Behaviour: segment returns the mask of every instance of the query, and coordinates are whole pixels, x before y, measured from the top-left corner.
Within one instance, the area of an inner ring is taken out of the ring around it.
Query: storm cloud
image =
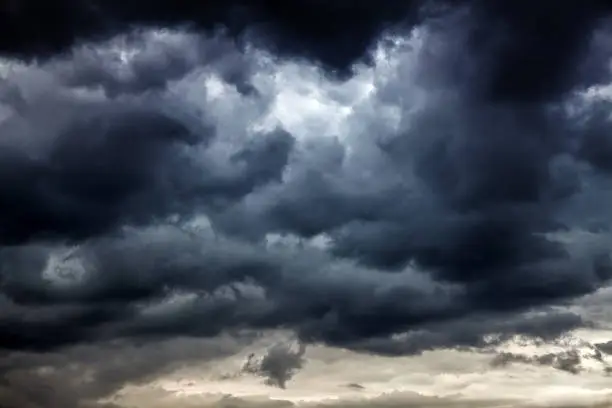
[[[377,2],[373,5],[301,0],[291,9],[275,2],[187,2],[181,6],[124,1],[52,3],[4,2],[0,14],[0,251],[0,347],[10,359],[15,353],[54,353],[86,345],[143,344],[179,337],[209,338],[241,330],[289,329],[305,344],[318,342],[387,355],[418,353],[432,348],[483,347],[518,334],[548,339],[593,322],[559,307],[607,285],[612,275],[609,229],[611,134],[606,83],[610,82],[608,8],[604,2],[484,2]]]

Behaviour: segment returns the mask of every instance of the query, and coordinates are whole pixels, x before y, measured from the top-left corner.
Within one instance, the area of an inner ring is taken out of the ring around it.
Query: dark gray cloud
[[[579,374],[582,370],[581,364],[582,358],[577,350],[571,350],[561,353],[548,353],[536,356],[528,356],[520,354],[505,352],[499,353],[491,362],[492,367],[502,367],[512,363],[532,364],[546,366],[551,366],[559,370],[565,371],[574,374]]]
[[[241,198],[257,187],[278,178],[287,162],[292,146],[292,136],[280,130],[260,135],[253,141],[235,147],[229,158],[229,164],[220,169],[204,158],[206,149],[215,137],[214,126],[164,100],[112,101],[80,97],[73,92],[63,95],[32,95],[19,97],[20,105],[0,126],[4,137],[1,143],[3,192],[0,198],[1,215],[0,239],[5,243],[16,243],[33,238],[85,238],[125,223],[148,223],[157,217],[193,212],[198,206],[213,205],[213,201],[230,201]],[[48,85],[46,92],[62,92],[63,88]],[[25,81],[34,79],[26,76]]]
[[[604,353],[608,354],[612,354],[612,342],[606,342],[604,343],[600,343],[596,344],[597,349]]]
[[[266,378],[266,384],[284,389],[286,388],[287,384],[305,363],[304,354],[306,350],[306,345],[302,343],[298,344],[297,350],[293,350],[290,344],[282,343],[276,343],[267,349],[264,355],[258,358],[254,353],[250,354],[242,369],[243,373],[255,374]]]
[[[231,0],[220,3],[187,1],[178,6],[174,2],[160,1],[154,5],[138,0],[107,1],[55,0],[44,4],[31,0],[5,2],[0,9],[1,44],[0,52],[21,56],[51,55],[65,50],[75,43],[116,34],[134,25],[188,27],[200,31],[212,31],[220,26],[240,42],[256,39],[260,43],[284,55],[296,55],[316,60],[332,70],[350,73],[350,64],[363,57],[382,30],[389,27],[409,27],[425,18],[444,15],[451,9],[470,6],[472,23],[465,37],[465,45],[469,53],[478,57],[478,69],[464,69],[454,66],[478,83],[483,95],[513,99],[530,98],[554,94],[565,89],[569,81],[575,79],[576,69],[584,59],[583,51],[590,40],[590,31],[610,9],[604,0],[569,1],[561,5],[552,0],[534,2],[505,0],[493,3],[479,0],[471,1],[411,1],[385,0],[379,3],[335,1],[299,0],[288,6],[281,2],[259,0],[253,1]],[[595,64],[586,64],[590,69]]]
[[[43,354],[23,353],[15,353],[3,356],[0,366],[3,376],[0,382],[0,406],[10,408],[64,407],[68,408],[99,407],[119,407],[112,402],[100,402],[99,399],[108,398],[126,386],[144,384],[164,374],[194,363],[208,363],[235,353],[247,345],[254,337],[248,334],[236,333],[232,336],[224,336],[213,339],[201,339],[177,338],[152,344],[130,344],[115,342],[93,345],[83,345],[56,352]]]
[[[425,90],[428,95],[415,112],[403,111],[398,127],[390,132],[379,119],[344,140],[315,138],[304,144],[283,129],[248,134],[249,118],[215,117],[207,95],[191,106],[167,86],[190,75],[215,75],[226,82],[240,72],[246,84],[274,58],[240,50],[221,34],[208,38],[178,31],[138,31],[89,47],[75,48],[72,53],[7,77],[5,101],[14,112],[4,121],[2,235],[7,247],[2,249],[2,289],[8,306],[4,347],[42,350],[85,340],[190,335],[210,336],[234,327],[295,328],[304,339],[339,344],[366,344],[409,329],[436,339],[405,346],[406,352],[418,352],[426,343],[444,346],[475,344],[488,332],[524,333],[530,325],[493,323],[459,339],[454,331],[474,314],[506,316],[584,295],[605,284],[611,273],[609,254],[600,246],[581,248],[553,239],[561,228],[583,227],[557,217],[561,209],[582,193],[584,175],[578,162],[595,163],[587,154],[591,131],[605,126],[604,120],[582,121],[565,110],[566,99],[548,103],[473,98],[478,87],[462,76],[449,78],[436,68],[453,52],[442,45],[429,55],[428,46],[456,40],[454,34],[469,33],[475,14],[460,11],[448,18],[448,29],[432,23],[421,28],[422,48],[399,50],[399,76],[414,71],[412,85],[392,81],[376,90],[374,103],[397,103],[411,88]],[[269,233],[290,234],[306,239],[325,233],[330,239],[329,249],[270,248],[263,243]],[[72,283],[49,283],[49,260],[58,257],[78,270]],[[149,313],[145,306],[178,295],[189,299],[168,311]],[[212,230],[204,234],[184,225],[195,217],[210,219]],[[249,94],[245,103],[270,108],[272,101],[262,94]],[[572,319],[551,328],[557,334],[580,323]],[[485,64],[477,54],[466,57],[465,66]],[[37,325],[63,335],[41,337]],[[72,244],[74,251],[59,256]]]
[[[404,1],[390,0],[376,6],[369,3],[352,4],[341,1],[326,2],[307,0],[300,0],[289,6],[281,2],[232,0],[221,3],[187,1],[178,6],[172,2],[164,1],[149,4],[140,0],[116,1],[104,1],[58,0],[44,5],[30,0],[4,3],[0,9],[0,27],[3,27],[0,52],[21,56],[47,56],[60,52],[81,41],[107,37],[136,25],[155,26],[188,27],[201,32],[209,32],[221,28],[241,42],[256,35],[258,42],[286,55],[300,54],[320,61],[328,67],[350,72],[350,63],[363,56],[364,51],[388,23],[400,22],[413,19],[421,1]],[[41,24],[45,24],[48,29],[40,30]]]
[[[609,120],[605,98],[584,97],[587,87],[608,79],[602,13],[608,9],[597,2],[571,2],[552,13],[552,2],[468,2],[452,8],[422,9],[416,21],[407,2],[350,7],[343,3],[299,2],[295,11],[268,2],[252,2],[230,19],[228,12],[237,2],[206,11],[193,3],[183,9],[125,1],[77,3],[62,17],[50,9],[49,22],[63,29],[43,38],[35,27],[40,6],[27,2],[1,7],[0,50],[9,54],[0,85],[0,346],[9,362],[19,352],[53,353],[62,348],[119,341],[149,343],[179,336],[210,337],[234,330],[291,329],[303,343],[319,342],[384,354],[409,354],[442,347],[483,347],[518,334],[548,339],[591,322],[574,314],[551,310],[607,285],[612,274],[609,244]],[[332,101],[355,102],[346,112],[344,131],[330,135],[306,118],[299,127],[261,124],[282,112],[309,118],[307,110],[278,95],[296,84],[283,83],[282,68],[299,78],[299,92],[308,89],[307,76],[317,75],[319,91]],[[262,372],[282,387],[301,360],[297,354],[289,367],[272,351]],[[373,67],[352,64],[370,52],[383,29],[388,60]],[[377,86],[359,103],[349,80],[370,69]],[[34,54],[46,57],[33,64],[16,58]],[[319,24],[298,23],[297,15],[304,21],[316,14]],[[392,24],[410,20],[400,31]],[[281,237],[278,245],[268,243],[272,236]]]
[[[500,341],[512,334],[525,334],[547,339],[587,323],[574,314],[545,313],[534,317],[514,316],[510,313],[487,315],[496,309],[488,302],[477,301],[469,287],[432,280],[427,274],[409,267],[395,273],[364,267],[346,260],[338,260],[317,249],[299,248],[267,248],[262,244],[245,244],[201,231],[171,226],[124,230],[118,238],[112,236],[90,241],[78,249],[42,244],[5,248],[0,255],[5,299],[2,348],[44,350],[80,342],[124,338],[149,340],[179,335],[214,336],[228,329],[246,327],[261,329],[283,327],[294,329],[304,340],[318,341],[387,354],[406,354],[439,347],[488,345],[484,339],[487,334],[501,334]],[[561,274],[559,284],[573,282],[575,273],[587,274],[578,264],[567,264],[567,275]],[[411,330],[406,339],[386,341],[386,335]]]

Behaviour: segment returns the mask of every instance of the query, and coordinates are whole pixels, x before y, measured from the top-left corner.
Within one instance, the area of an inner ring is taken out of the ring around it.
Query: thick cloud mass
[[[605,2],[483,2],[384,2],[298,1],[293,8],[273,1],[235,2],[146,3],[127,1],[3,2],[0,20],[0,166],[0,348],[7,352],[53,352],[74,346],[164,340],[177,336],[210,337],[237,330],[290,329],[304,342],[321,342],[385,354],[416,353],[429,348],[486,345],[519,334],[549,339],[588,322],[557,307],[606,285],[612,276],[609,246],[610,160],[609,80],[608,11]]]

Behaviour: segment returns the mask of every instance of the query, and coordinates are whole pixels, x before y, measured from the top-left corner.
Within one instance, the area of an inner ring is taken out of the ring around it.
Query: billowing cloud
[[[210,338],[238,331],[292,330],[302,344],[321,343],[388,355],[413,354],[434,348],[486,347],[520,334],[550,340],[569,330],[595,324],[564,306],[607,285],[612,275],[609,245],[610,123],[605,83],[609,81],[607,7],[596,2],[555,6],[547,0],[536,5],[519,2],[386,2],[348,7],[344,2],[297,2],[295,10],[265,2],[227,2],[215,8],[204,2],[178,6],[124,2],[60,2],[68,8],[48,9],[33,2],[4,2],[0,16],[0,162],[0,346],[9,362],[18,353],[43,353],[41,358],[66,349],[120,343],[127,347],[180,337]],[[282,387],[302,362],[299,352],[287,367],[272,351],[268,366],[259,368]],[[57,27],[53,34],[42,35],[38,26]],[[7,374],[19,372],[18,365],[6,367]]]

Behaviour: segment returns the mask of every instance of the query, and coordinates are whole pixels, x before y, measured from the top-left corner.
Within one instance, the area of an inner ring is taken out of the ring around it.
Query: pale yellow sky
[[[263,354],[268,346],[286,338],[284,333],[273,333],[247,349],[220,361],[187,366],[151,383],[124,388],[116,401],[127,406],[170,406],[174,404],[216,404],[225,394],[248,401],[272,400],[279,404],[283,401],[306,406],[326,404],[376,402],[376,406],[390,404],[389,398],[405,406],[423,399],[419,404],[438,403],[444,406],[471,406],[478,401],[488,407],[560,406],[591,406],[598,403],[609,403],[612,407],[612,380],[605,373],[605,368],[612,358],[600,362],[585,357],[582,362],[583,371],[576,375],[550,367],[516,363],[505,367],[493,368],[490,364],[494,354],[484,352],[441,350],[426,352],[419,356],[381,357],[323,346],[309,346],[305,355],[306,363],[290,382],[285,390],[266,385],[262,378],[247,374],[238,374],[249,352]],[[495,349],[528,355],[540,355],[574,348],[587,357],[591,350],[581,345],[581,340],[596,342],[612,338],[612,331],[594,330],[584,330],[573,333],[564,345],[522,345],[512,342]],[[157,405],[141,405],[148,399],[154,399]]]

